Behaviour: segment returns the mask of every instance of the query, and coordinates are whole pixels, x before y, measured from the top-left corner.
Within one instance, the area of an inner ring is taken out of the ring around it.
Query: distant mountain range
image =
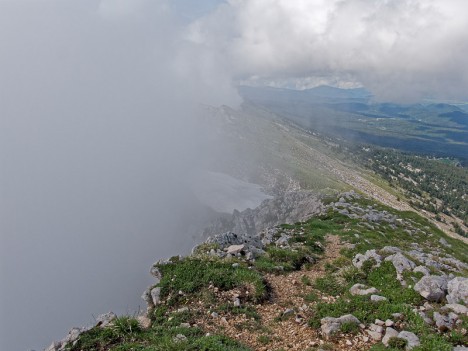
[[[412,104],[405,104],[374,102],[371,93],[364,88],[346,89],[324,86],[303,90],[280,89],[268,87],[253,87],[241,86],[239,91],[244,100],[293,121],[306,128],[335,136],[339,136],[354,141],[395,148],[407,151],[429,154],[438,156],[459,158],[465,165],[468,161],[468,112],[465,105],[433,102]]]

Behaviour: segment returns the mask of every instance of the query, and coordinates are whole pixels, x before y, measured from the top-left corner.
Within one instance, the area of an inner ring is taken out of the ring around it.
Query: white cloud
[[[414,98],[429,94],[458,98],[465,97],[468,86],[468,76],[465,61],[468,54],[468,2],[459,0],[327,0],[274,0],[231,0],[211,14],[193,24],[190,35],[199,42],[222,53],[233,68],[237,78],[245,81],[253,77],[274,81],[297,79],[299,87],[304,81],[325,80],[339,84],[360,82],[373,90],[381,97],[392,99]]]

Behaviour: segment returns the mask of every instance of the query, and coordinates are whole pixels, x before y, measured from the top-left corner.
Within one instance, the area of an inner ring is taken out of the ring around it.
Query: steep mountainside
[[[93,326],[72,329],[65,339],[50,346],[47,350],[95,351],[224,350],[242,351],[253,350],[379,350],[451,351],[468,344],[468,245],[447,229],[445,233],[432,222],[432,217],[419,213],[406,202],[401,190],[390,186],[378,175],[352,162],[336,141],[297,127],[291,122],[251,106],[245,106],[243,110],[206,108],[205,118],[217,127],[217,134],[210,137],[223,139],[229,145],[220,155],[217,169],[212,169],[261,186],[274,198],[265,200],[258,208],[222,215],[199,234],[200,244],[186,257],[177,256],[157,261],[150,269],[156,281],[142,294],[148,309],[140,315],[116,316],[112,313],[99,316]]]

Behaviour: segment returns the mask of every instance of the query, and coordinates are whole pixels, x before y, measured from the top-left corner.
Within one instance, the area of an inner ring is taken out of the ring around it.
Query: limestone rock
[[[439,243],[446,247],[451,247],[451,245],[443,238],[442,237],[439,241]]]
[[[282,313],[282,317],[286,317],[290,316],[294,314],[294,310],[292,309],[287,309]]]
[[[397,247],[389,246],[384,246],[380,251],[384,253],[389,253],[391,254],[400,253],[403,251]]]
[[[445,296],[447,292],[447,277],[443,276],[426,276],[421,278],[419,282],[417,282],[414,288],[420,295],[429,301],[437,302],[442,300]]]
[[[461,303],[468,304],[468,278],[461,277],[457,277],[448,282],[448,290],[447,301],[451,304],[457,304]]]
[[[366,295],[379,293],[377,289],[373,287],[369,288],[366,286],[362,284],[354,284],[350,289],[350,293],[353,295]]]
[[[428,268],[424,266],[418,266],[413,269],[413,272],[419,272],[423,274],[425,276],[429,276],[430,274],[430,272]]]
[[[145,316],[138,316],[137,319],[139,326],[143,329],[148,329],[150,328],[152,323],[151,322],[150,318],[149,318]]]
[[[449,309],[458,314],[461,314],[468,315],[468,307],[465,306],[460,304],[448,304],[444,306],[444,307]]]
[[[388,299],[382,296],[376,295],[371,295],[371,298],[370,296],[371,301],[376,302],[386,301]]]
[[[235,255],[239,253],[244,249],[245,245],[243,244],[239,245],[232,245],[228,247],[227,248],[226,250],[228,255],[229,254]]]
[[[353,323],[359,326],[360,321],[352,315],[348,314],[340,317],[339,318],[327,317],[321,319],[321,328],[323,335],[327,340],[332,337],[335,333],[339,331],[343,323]]]
[[[150,293],[152,302],[153,302],[154,306],[158,305],[160,303],[160,299],[161,289],[160,287],[156,287],[152,289],[151,289]]]
[[[374,259],[376,263],[376,267],[379,267],[381,263],[382,259],[382,257],[376,253],[376,250],[369,250],[364,254],[357,254],[352,261],[354,266],[359,269],[362,268],[363,264],[367,261],[371,259]]]
[[[113,312],[107,312],[109,313],[99,315],[96,319],[96,326],[101,326],[99,327],[104,328],[110,325],[117,317]]]
[[[272,199],[266,199],[257,208],[253,209],[249,208],[241,212],[235,210],[229,218],[223,218],[212,222],[204,231],[203,236],[212,236],[223,232],[244,233],[259,241],[261,240],[256,234],[267,228],[286,223],[294,223],[307,220],[313,215],[321,213],[324,209],[324,206],[316,192],[310,191],[288,191]],[[225,247],[231,244],[242,244],[246,242],[237,241],[221,246]],[[246,243],[248,247],[252,243]]]
[[[448,316],[445,316],[437,312],[435,312],[433,316],[434,321],[436,326],[438,329],[438,330],[443,332],[448,330],[452,327],[449,319]]]
[[[382,343],[386,346],[388,347],[388,343],[390,339],[390,338],[394,337],[398,337],[399,332],[390,327],[387,327],[385,333],[384,337],[382,339]]]
[[[419,339],[414,333],[406,331],[403,331],[399,333],[397,337],[403,339],[407,340],[407,345],[405,349],[406,351],[411,350],[415,347],[420,346],[420,342]]]
[[[372,324],[369,326],[369,330],[367,332],[372,339],[376,341],[380,341],[382,339],[384,328],[381,326],[376,324]]]
[[[177,343],[185,342],[187,341],[187,337],[185,335],[181,334],[177,334],[173,339],[174,342]]]
[[[150,274],[154,276],[155,277],[157,281],[156,284],[162,279],[162,274],[158,267],[157,267],[154,265],[153,265],[150,270]]]
[[[394,266],[397,272],[401,274],[405,271],[411,271],[416,266],[414,262],[405,257],[404,255],[400,253],[396,253],[385,258],[385,261],[391,261]]]

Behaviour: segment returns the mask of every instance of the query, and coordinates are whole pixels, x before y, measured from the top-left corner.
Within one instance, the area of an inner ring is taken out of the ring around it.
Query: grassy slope
[[[326,316],[337,317],[351,312],[364,323],[371,323],[377,318],[384,320],[392,318],[391,313],[403,313],[399,326],[404,330],[414,331],[420,338],[423,345],[414,351],[439,350],[451,350],[453,344],[468,342],[466,331],[468,319],[455,332],[438,334],[412,311],[413,307],[423,305],[423,300],[413,289],[402,286],[396,279],[395,269],[388,262],[375,269],[367,265],[361,270],[352,267],[351,258],[357,253],[362,253],[369,249],[379,249],[389,244],[408,250],[415,241],[425,250],[437,250],[467,262],[468,246],[446,236],[425,219],[412,212],[400,212],[365,199],[355,200],[355,205],[365,207],[372,205],[374,209],[387,211],[396,215],[401,220],[395,229],[384,223],[372,223],[372,229],[365,220],[351,219],[331,210],[326,214],[295,225],[283,225],[282,230],[296,234],[290,240],[290,244],[300,245],[294,250],[277,248],[274,244],[267,248],[266,253],[251,266],[241,259],[234,258],[223,260],[206,255],[202,249],[193,257],[172,259],[169,264],[159,265],[164,277],[159,284],[164,302],[150,314],[152,325],[149,330],[142,330],[134,319],[122,316],[115,326],[107,329],[95,328],[81,337],[79,342],[70,350],[130,350],[147,351],[170,350],[245,350],[253,349],[222,335],[206,336],[202,328],[192,326],[206,320],[207,312],[215,312],[229,320],[238,315],[245,317],[245,321],[236,326],[241,330],[247,327],[250,333],[256,333],[260,343],[268,344],[274,340],[274,334],[261,326],[262,316],[256,312],[259,304],[269,304],[274,299],[268,289],[266,276],[280,265],[285,269],[276,273],[285,276],[300,269],[306,273],[316,268],[305,258],[311,255],[319,259],[322,254],[326,235],[339,235],[343,243],[354,244],[353,248],[343,249],[340,257],[327,265],[326,274],[314,281],[303,279],[303,283],[309,286],[309,293],[303,300],[310,306],[309,326],[313,329],[320,328],[320,319]],[[348,288],[357,282],[376,287],[389,300],[379,303],[370,302],[368,297],[349,295]],[[250,293],[243,297],[242,307],[234,308],[225,294],[236,289],[247,289]],[[345,338],[360,332],[350,326],[349,331],[346,326],[341,337]],[[419,273],[409,273],[404,277],[409,282],[420,277]],[[188,339],[177,343],[173,338],[178,334],[184,334]],[[439,238],[444,238],[451,244],[450,248],[440,245]],[[317,296],[332,296],[334,300],[325,302]],[[192,327],[183,327],[180,323],[190,323]],[[380,350],[381,346],[375,344],[372,350]],[[337,350],[338,340],[331,340]],[[188,311],[179,309],[188,306]],[[219,327],[219,335],[224,330]],[[282,323],[281,317],[277,322]]]
[[[427,249],[438,248],[467,263],[468,246],[445,235],[425,219],[412,212],[400,212],[368,200],[361,200],[361,206],[372,205],[396,214],[406,223],[396,229],[384,225],[371,229],[358,220],[351,220],[335,212],[294,226],[283,226],[284,230],[293,230],[305,233],[294,239],[302,248],[294,251],[282,250],[272,246],[251,268],[243,261],[222,262],[204,255],[194,258],[176,259],[164,269],[164,278],[160,283],[165,303],[151,313],[152,327],[144,331],[133,318],[124,316],[119,318],[115,326],[107,329],[95,328],[81,336],[79,341],[70,350],[110,350],[121,351],[128,350],[147,351],[170,350],[251,350],[241,342],[225,337],[221,327],[215,335],[206,335],[203,324],[196,324],[206,319],[207,311],[216,312],[228,319],[244,317],[245,321],[237,326],[258,334],[260,344],[269,345],[277,338],[261,327],[262,319],[256,308],[258,303],[271,303],[271,294],[265,276],[272,273],[287,275],[299,270],[307,271],[315,269],[305,257],[319,258],[324,252],[315,242],[325,243],[325,236],[329,234],[339,235],[342,241],[356,245],[353,249],[345,249],[337,260],[327,265],[326,275],[314,281],[304,278],[303,284],[310,290],[303,301],[310,306],[312,313],[309,319],[310,328],[317,328],[320,318],[324,316],[337,316],[351,311],[367,323],[375,318],[385,319],[393,312],[403,312],[406,330],[418,332],[424,344],[419,350],[449,350],[452,344],[466,342],[466,334],[456,333],[440,335],[425,325],[420,317],[413,313],[407,304],[422,304],[421,299],[412,290],[404,288],[394,279],[394,268],[385,263],[379,269],[362,271],[342,268],[350,266],[351,257],[356,253],[389,245],[409,248],[412,242],[419,242]],[[267,114],[254,119],[247,114],[229,110],[229,116],[236,121],[224,137],[230,139],[235,147],[234,153],[246,156],[243,162],[220,164],[220,170],[269,186],[268,174],[276,174],[275,184],[284,190],[297,182],[303,188],[327,192],[335,192],[351,188],[333,170],[326,158],[335,159],[346,159],[333,145],[282,122]],[[363,298],[350,296],[346,290],[355,282],[370,284],[377,287],[390,299],[386,302],[373,305]],[[241,308],[234,308],[224,294],[234,289],[243,289],[250,292],[250,298],[244,300]],[[357,166],[340,163],[344,172],[348,170],[363,174]],[[326,303],[317,298],[324,295],[339,296],[333,303]],[[407,235],[406,225],[419,229],[417,237]],[[443,236],[453,247],[444,248],[437,242]],[[257,170],[249,173],[238,174],[244,161],[245,168]],[[176,342],[173,337],[181,333],[188,339]],[[382,181],[371,175],[371,179],[380,186]],[[189,311],[177,311],[184,306],[190,307]],[[282,274],[277,272],[276,266],[283,266]],[[233,262],[240,263],[238,269],[232,266]],[[347,333],[355,334],[358,330],[346,330]],[[190,329],[180,323],[191,323]],[[373,350],[380,350],[380,346],[376,345]],[[244,142],[237,143],[240,136]]]

